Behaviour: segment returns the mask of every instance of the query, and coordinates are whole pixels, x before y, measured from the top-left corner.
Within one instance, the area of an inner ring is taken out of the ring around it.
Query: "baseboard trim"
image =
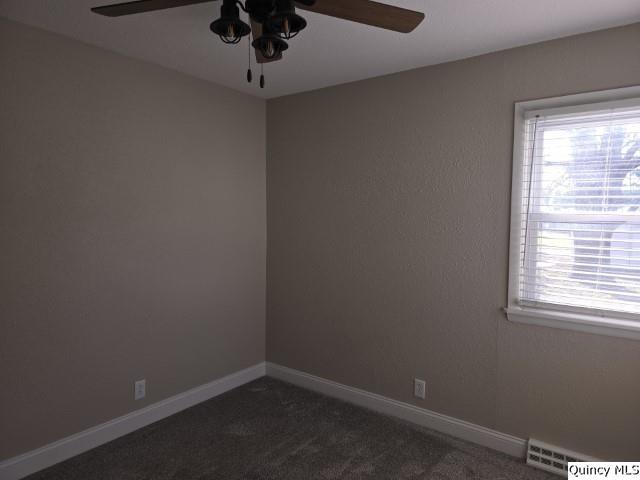
[[[468,422],[363,390],[345,385],[273,363],[267,361],[266,368],[267,375],[287,382],[292,384],[352,403],[375,411],[389,415],[468,441],[520,458],[524,458],[526,451],[526,440]]]
[[[17,480],[115,439],[195,405],[233,389],[265,375],[267,366],[263,362],[158,402],[141,409],[62,439],[37,449],[4,461],[0,463],[0,480]]]
[[[376,411],[389,415],[465,440],[497,450],[516,457],[524,458],[526,450],[526,440],[458,419],[356,388],[345,385],[270,362],[264,362],[187,391],[128,414],[62,439],[27,453],[0,462],[0,480],[17,480],[108,442],[249,382],[266,375]]]

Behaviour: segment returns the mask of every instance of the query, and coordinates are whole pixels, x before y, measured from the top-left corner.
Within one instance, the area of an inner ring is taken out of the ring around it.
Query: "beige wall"
[[[264,360],[265,225],[265,102],[155,66],[136,61],[48,33],[0,19],[0,458],[10,457]],[[133,381],[147,378],[147,399],[133,401]]]
[[[640,84],[640,23],[626,27],[589,34],[268,101],[268,227],[267,360],[523,437],[535,437],[604,458],[633,460],[640,458],[640,342],[509,323],[499,309],[505,305],[507,290],[509,217],[514,101]],[[426,378],[428,400],[416,401],[412,396],[412,377]]]

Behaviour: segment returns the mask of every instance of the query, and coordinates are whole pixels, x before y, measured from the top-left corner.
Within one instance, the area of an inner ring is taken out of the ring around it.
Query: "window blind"
[[[523,305],[600,314],[607,312],[640,313],[640,104],[575,111],[530,112],[526,115],[522,156],[523,162],[521,186],[518,302]]]

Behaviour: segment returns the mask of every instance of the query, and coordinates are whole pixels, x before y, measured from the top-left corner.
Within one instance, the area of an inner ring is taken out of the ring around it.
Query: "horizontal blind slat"
[[[590,275],[594,273],[590,270],[570,269],[557,267],[551,268],[539,268],[540,273],[535,273],[537,274],[531,278],[537,278],[537,276],[541,276],[549,274],[556,274],[563,275],[563,277],[574,274],[581,275]],[[605,271],[597,272],[599,277],[614,279],[618,279],[636,281],[640,281],[637,274],[626,273],[619,272],[611,273],[610,269],[605,269]],[[521,274],[522,277],[525,274]]]
[[[588,298],[592,295],[609,295],[613,292],[603,291],[592,289],[567,288],[569,287],[559,288],[563,285],[559,283],[550,283],[546,285],[530,285],[532,288],[527,291],[532,293],[562,296],[580,298],[584,297]],[[636,303],[639,310],[640,310],[640,294],[626,293],[620,294],[616,294],[616,298],[598,297],[598,301],[615,303],[619,302]],[[525,281],[523,285],[527,285]],[[552,291],[547,290],[552,288]]]
[[[619,282],[612,281],[611,277],[605,280],[592,280],[588,278],[589,276],[600,277],[600,273],[584,272],[580,274],[586,278],[574,277],[576,278],[559,275],[553,275],[549,273],[544,273],[533,275],[521,275],[520,277],[523,283],[530,283],[534,285],[547,286],[551,284],[555,284],[562,285],[562,282],[570,280],[585,286],[585,291],[589,291],[598,290],[598,288],[590,288],[589,286],[606,288],[607,287],[615,287],[618,294],[625,295],[627,294],[617,290],[621,287],[627,288],[635,288],[640,287],[640,279],[622,280]]]

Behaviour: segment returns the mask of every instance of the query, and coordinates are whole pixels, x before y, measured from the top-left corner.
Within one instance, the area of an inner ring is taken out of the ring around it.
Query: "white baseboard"
[[[0,480],[17,480],[129,433],[235,388],[265,375],[266,366],[263,362],[153,404],[141,409],[70,436],[37,449],[4,461],[0,463]]]
[[[465,440],[491,448],[523,459],[526,449],[526,441],[522,439],[412,405],[272,363],[261,363],[187,391],[110,421],[10,459],[0,462],[0,480],[17,480],[115,439],[249,382],[266,374],[299,386],[420,425]]]
[[[519,438],[484,427],[412,405],[372,393],[279,365],[267,362],[266,369],[267,375],[307,389],[312,390],[382,413],[389,415],[468,441],[520,458],[524,458],[526,451],[526,440]]]

